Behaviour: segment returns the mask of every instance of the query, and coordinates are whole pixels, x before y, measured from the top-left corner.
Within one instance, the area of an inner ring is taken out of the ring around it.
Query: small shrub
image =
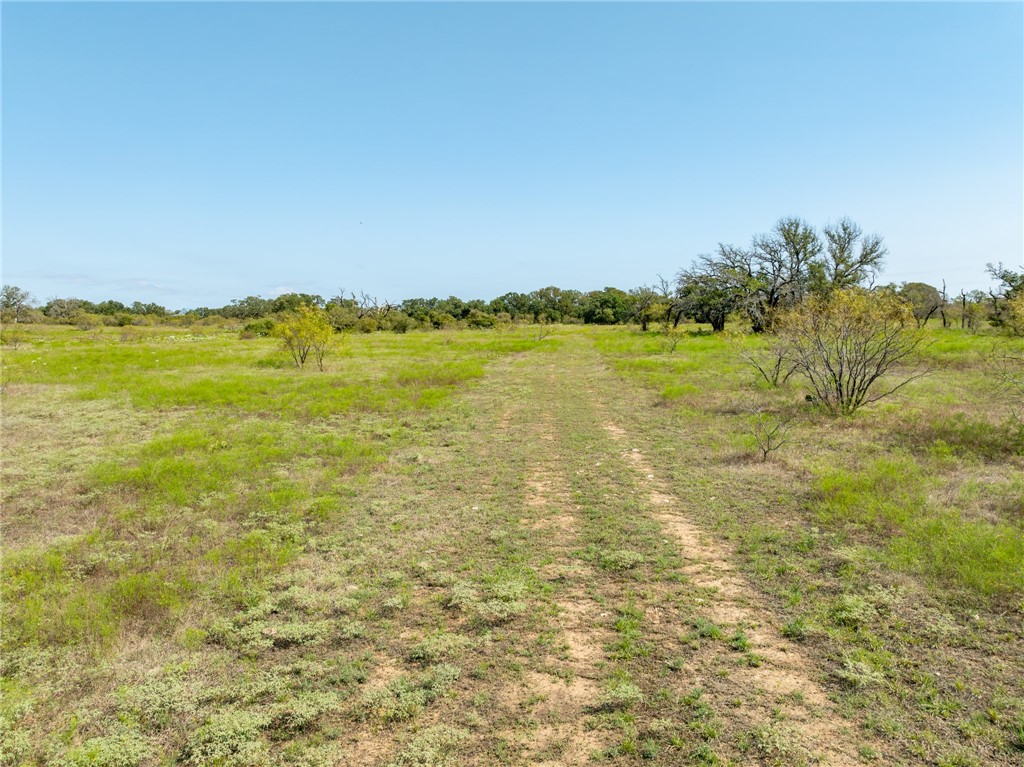
[[[479,590],[465,581],[455,583],[446,601],[449,606],[457,608],[469,616],[475,621],[487,625],[499,625],[524,612],[527,606],[516,598],[525,592],[525,586],[517,582],[501,582],[488,586],[486,595],[482,595]]]
[[[923,339],[911,310],[902,300],[893,295],[856,290],[834,291],[828,298],[812,297],[783,316],[779,323],[779,335],[789,352],[798,372],[813,389],[813,399],[835,415],[850,415],[861,407],[886,397],[927,372],[923,370],[909,371],[894,380],[884,380],[914,356]]]
[[[247,323],[244,327],[241,333],[241,338],[269,337],[273,334],[275,323],[272,318],[264,318]]]
[[[861,689],[882,684],[885,680],[884,673],[865,660],[855,658],[850,656],[844,656],[842,668],[836,672],[836,676],[850,687]]]
[[[783,386],[797,369],[797,362],[793,356],[793,348],[784,338],[776,338],[770,346],[759,353],[745,356],[746,361],[756,370],[769,386],[776,388]]]
[[[325,357],[335,346],[335,331],[326,312],[310,305],[304,304],[273,327],[273,334],[282,339],[284,348],[291,355],[296,367],[303,367],[311,353],[319,368],[323,371]]]
[[[124,708],[139,718],[143,724],[156,729],[161,729],[167,726],[175,715],[195,713],[199,706],[199,697],[196,691],[189,686],[178,676],[164,676],[127,689],[124,693]]]
[[[290,621],[288,622],[258,624],[260,633],[272,642],[274,646],[279,648],[300,645],[318,644],[324,641],[330,633],[332,626],[330,622],[320,621],[307,623],[300,621]]]
[[[734,651],[744,652],[750,649],[751,643],[749,639],[743,631],[737,630],[730,639],[730,646]]]
[[[271,719],[270,726],[278,730],[290,733],[295,733],[309,729],[320,716],[337,708],[340,698],[337,694],[326,692],[307,692],[299,694],[290,700],[278,703],[273,706],[270,713]]]
[[[770,454],[777,450],[790,441],[790,432],[795,420],[792,415],[771,413],[761,408],[756,408],[752,410],[751,432],[762,457],[762,462],[766,462]]]

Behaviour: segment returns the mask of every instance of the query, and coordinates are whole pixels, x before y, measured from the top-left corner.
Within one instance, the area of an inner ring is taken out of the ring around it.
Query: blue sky
[[[449,294],[483,298],[550,285],[588,290],[609,285],[632,287],[673,273],[721,241],[743,244],[782,216],[798,215],[819,226],[846,214],[885,237],[890,253],[884,281],[947,281],[952,289],[985,287],[985,261],[1020,264],[1024,253],[1024,4],[686,4],[3,3],[3,279],[36,295],[154,301],[173,307],[225,304],[230,298],[295,290],[333,295],[340,286],[392,299]]]

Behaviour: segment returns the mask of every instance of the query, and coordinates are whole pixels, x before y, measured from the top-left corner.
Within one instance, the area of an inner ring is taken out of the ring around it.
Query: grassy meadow
[[[767,344],[762,337],[688,329],[676,340],[626,327],[576,326],[347,335],[323,370],[295,368],[277,341],[213,328],[77,328],[26,325],[23,343],[3,348],[3,522],[0,765],[104,766],[393,765],[938,765],[1024,765],[1024,446],[1013,403],[984,360],[995,349],[1024,352],[1021,341],[931,327],[921,362],[932,372],[850,417],[832,418],[809,403],[798,379],[770,388],[744,359]],[[761,461],[753,431],[758,407],[788,420],[790,440]]]

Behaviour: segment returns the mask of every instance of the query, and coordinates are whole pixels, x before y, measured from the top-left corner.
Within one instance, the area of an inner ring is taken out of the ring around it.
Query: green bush
[[[267,337],[273,334],[275,323],[272,318],[264,318],[247,323],[244,327],[242,333],[242,338]]]

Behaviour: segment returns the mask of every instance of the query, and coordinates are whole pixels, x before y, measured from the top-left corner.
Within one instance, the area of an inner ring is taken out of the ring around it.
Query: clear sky
[[[157,301],[172,308],[224,304],[232,298],[293,290],[333,295],[340,286],[392,299],[434,295],[489,298],[552,284],[567,288],[633,287],[673,273],[720,241],[744,244],[787,214],[820,225],[844,215],[883,235],[891,252],[883,281],[947,281],[953,290],[986,286],[985,261],[1020,264],[1024,255],[1024,4],[686,4],[2,3],[3,280],[47,297]]]

